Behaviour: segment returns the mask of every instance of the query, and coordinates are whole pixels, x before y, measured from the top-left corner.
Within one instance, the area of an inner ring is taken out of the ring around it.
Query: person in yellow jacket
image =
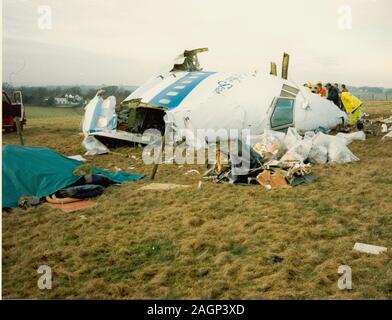
[[[340,95],[340,97],[344,110],[348,113],[349,117],[349,124],[354,126],[356,122],[357,122],[361,115],[361,108],[363,103],[361,100],[354,96],[349,93],[345,87],[343,87],[343,89]],[[346,89],[346,91],[343,90]]]

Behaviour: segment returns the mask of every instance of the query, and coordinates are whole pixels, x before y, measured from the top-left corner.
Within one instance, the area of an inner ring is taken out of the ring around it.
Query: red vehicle
[[[13,99],[12,101],[5,91],[2,91],[2,129],[8,132],[17,131],[16,122],[19,118],[21,130],[26,123],[25,112],[22,99],[22,95],[21,91],[17,91],[13,92]]]

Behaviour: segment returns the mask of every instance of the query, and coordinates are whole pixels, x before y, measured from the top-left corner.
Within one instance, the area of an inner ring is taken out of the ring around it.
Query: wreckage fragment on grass
[[[156,190],[154,191],[161,190],[170,190],[175,189],[188,188],[192,186],[188,185],[184,185],[168,183],[152,183],[139,188],[139,190]]]
[[[354,250],[366,253],[375,254],[379,254],[387,251],[387,248],[385,247],[378,246],[361,243],[355,243],[353,250],[354,248]]]

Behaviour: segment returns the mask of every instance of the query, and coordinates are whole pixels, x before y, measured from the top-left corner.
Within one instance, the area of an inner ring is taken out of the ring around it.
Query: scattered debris
[[[392,124],[392,116],[391,117],[384,119],[382,119],[379,121],[385,124]]]
[[[200,172],[197,170],[194,169],[190,170],[183,174],[188,176],[191,175],[200,175]]]
[[[196,188],[201,189],[202,185],[202,181],[199,181],[198,183],[198,187]]]
[[[257,182],[261,183],[260,184],[268,189],[272,189],[279,188],[290,188],[290,186],[283,175],[281,173],[268,170],[263,170],[256,178]]]
[[[274,256],[269,257],[266,262],[267,264],[271,265],[275,264],[280,263],[285,259],[281,257],[276,255],[272,255]]]
[[[152,183],[139,188],[139,190],[168,190],[180,188],[187,188],[191,186],[189,185],[185,185],[166,183]]]
[[[387,247],[383,247],[372,245],[361,243],[355,243],[353,250],[354,248],[354,250],[366,253],[375,254],[379,254],[387,251]]]
[[[391,131],[383,137],[382,140],[391,139],[392,139],[392,131]]]
[[[68,156],[68,158],[79,161],[83,162],[87,161],[83,156],[79,155],[76,155],[72,156]]]
[[[125,158],[128,157],[126,154],[121,153],[117,152],[109,151],[110,154],[120,156]]]
[[[365,125],[365,132],[376,136],[383,135],[384,135],[389,132],[392,131],[392,126],[388,127],[392,122],[392,116],[388,118],[378,118],[374,119],[368,118],[370,116],[366,115],[363,120]]]
[[[94,207],[97,203],[89,200],[82,200],[77,202],[67,203],[61,204],[47,203],[47,205],[54,209],[59,209],[65,212],[69,213],[77,211]],[[88,218],[83,215],[79,216],[84,220]]]
[[[249,140],[249,154],[244,154],[240,157],[230,151],[233,145],[229,145],[229,150],[220,149],[217,153],[214,167],[208,169],[203,175],[214,182],[261,184],[267,189],[286,188],[304,183],[312,183],[315,179],[311,169],[311,164],[340,163],[346,163],[360,160],[346,146],[356,140],[362,141],[366,139],[365,133],[361,131],[350,133],[340,133],[335,136],[324,134],[325,130],[307,131],[302,137],[296,129],[291,127],[285,133],[269,130],[265,130],[264,134],[257,136],[251,136]],[[233,163],[242,163],[248,164],[248,169],[240,173],[238,169]],[[242,147],[242,142],[238,140],[238,150]]]
[[[392,138],[392,126],[388,127],[388,124],[392,124],[392,116],[389,118],[380,120],[381,123],[382,121],[381,129],[381,133],[385,135],[382,138],[382,140],[384,140]]]
[[[87,155],[92,156],[96,155],[109,153],[109,149],[103,144],[99,141],[93,136],[86,136],[83,141],[82,144],[85,148],[88,151],[84,154]]]
[[[41,199],[39,197],[31,196],[33,195],[29,195],[27,196],[23,196],[19,199],[18,203],[18,207],[20,207],[24,209],[26,209],[30,207],[39,205],[41,203]]]

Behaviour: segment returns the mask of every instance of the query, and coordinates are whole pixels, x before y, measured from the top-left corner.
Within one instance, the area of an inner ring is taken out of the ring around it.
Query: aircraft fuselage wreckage
[[[130,95],[115,109],[115,103],[112,96],[105,100],[98,95],[87,105],[83,129],[85,134],[143,143],[149,143],[141,137],[146,129],[159,129],[163,134],[166,124],[170,124],[175,131],[185,129],[239,130],[248,129],[251,135],[261,134],[267,129],[283,131],[290,127],[294,127],[301,133],[321,127],[331,129],[348,122],[347,114],[339,109],[333,102],[313,93],[307,88],[287,80],[289,55],[284,54],[282,72],[282,77],[277,77],[276,63],[271,63],[271,74],[255,73],[251,74],[204,71],[200,66],[197,54],[208,50],[204,48],[184,52],[170,68],[158,75],[153,77]]]

